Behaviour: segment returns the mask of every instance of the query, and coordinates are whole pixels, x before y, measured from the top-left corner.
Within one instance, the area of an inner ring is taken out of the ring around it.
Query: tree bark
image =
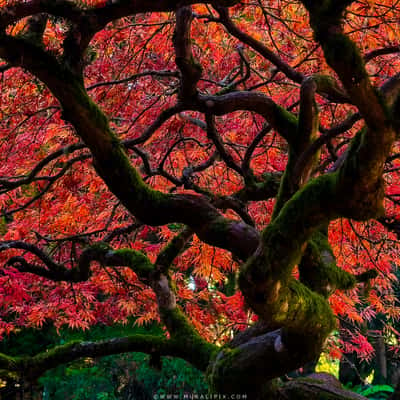
[[[288,382],[281,388],[277,391],[277,396],[273,399],[280,400],[366,400],[365,397],[343,388],[338,380],[331,375],[323,373],[313,374],[305,378],[301,378]]]

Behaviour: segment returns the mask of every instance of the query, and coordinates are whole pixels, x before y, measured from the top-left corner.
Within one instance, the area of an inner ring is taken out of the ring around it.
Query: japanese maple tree
[[[299,398],[297,392],[317,397],[325,390],[338,399],[351,396],[336,386],[289,384],[275,387],[273,380],[316,359],[328,341],[332,352],[337,348],[330,335],[337,327],[337,317],[360,323],[382,313],[396,321],[399,311],[393,285],[398,248],[399,158],[400,101],[398,2],[394,0],[255,1],[217,0],[204,1],[140,0],[0,0],[1,101],[0,106],[0,186],[1,222],[0,331],[4,335],[25,327],[40,327],[45,323],[82,329],[98,324],[155,322],[164,328],[165,335],[135,335],[96,342],[68,343],[32,357],[0,355],[0,372],[8,379],[35,379],[48,369],[78,358],[134,351],[183,358],[206,373],[212,392],[245,393],[251,398]],[[363,335],[352,332],[344,347],[368,359],[373,350]],[[388,324],[393,343],[398,343],[398,331]]]

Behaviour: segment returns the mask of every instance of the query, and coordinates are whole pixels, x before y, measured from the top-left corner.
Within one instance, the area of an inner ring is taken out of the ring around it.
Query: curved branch
[[[65,116],[73,125],[93,154],[93,164],[99,174],[103,178],[110,189],[121,201],[125,207],[143,222],[152,225],[160,225],[172,222],[180,222],[193,228],[200,238],[204,239],[207,243],[228,249],[241,258],[247,258],[254,250],[258,243],[258,233],[252,228],[242,222],[230,220],[223,217],[205,198],[191,195],[169,194],[164,194],[148,187],[131,164],[124,151],[124,146],[115,136],[109,127],[107,119],[101,111],[87,95],[80,80],[65,69],[59,72],[60,68],[52,59],[51,69],[43,69],[43,64],[36,61],[36,57],[32,53],[32,58],[28,57],[18,59],[18,63],[22,62],[45,82],[62,104]],[[282,111],[270,100],[266,100],[278,115]],[[233,100],[231,95],[220,96],[223,102]],[[60,76],[69,76],[69,79],[59,79]],[[266,98],[261,96],[262,102],[265,106]],[[246,98],[255,96],[244,93]],[[215,100],[216,108],[221,104]],[[10,39],[10,46],[15,41]],[[32,49],[28,45],[26,50]],[[3,54],[7,57],[7,51]]]
[[[308,0],[303,0],[302,2],[310,13],[310,23],[314,31],[316,39],[320,42],[327,62],[338,75],[352,101],[358,108],[364,119],[373,133],[387,126],[387,113],[381,99],[379,99],[369,79],[364,62],[354,42],[344,33],[342,25],[342,15],[345,9],[350,2],[339,3],[331,0],[326,4],[323,5],[311,2]]]
[[[130,148],[136,145],[145,143],[168,119],[177,114],[185,110],[185,108],[182,104],[178,104],[164,110],[159,114],[157,118],[146,130],[141,136],[135,139],[129,139],[124,141],[125,148]]]
[[[40,161],[36,165],[29,173],[29,174],[21,178],[15,180],[11,177],[6,178],[2,177],[0,179],[0,191],[3,192],[2,187],[3,187],[5,191],[11,190],[26,184],[28,184],[36,180],[51,180],[59,178],[59,173],[55,175],[58,178],[54,178],[54,176],[46,177],[37,177],[38,174],[51,162],[64,155],[73,153],[86,147],[81,143],[76,143],[62,148],[50,154]],[[74,162],[83,160],[79,157],[74,159],[73,158]],[[68,163],[71,164],[72,160],[69,160]]]
[[[175,53],[175,61],[181,73],[181,84],[179,94],[180,99],[185,99],[189,100],[197,95],[197,83],[201,77],[202,69],[200,65],[194,59],[192,52],[190,30],[193,17],[191,7],[188,6],[184,7],[180,7],[176,12],[176,25],[173,37],[173,41]]]
[[[174,260],[184,249],[193,236],[192,230],[188,228],[185,228],[169,242],[168,245],[163,248],[157,257],[155,264],[157,270],[162,273],[167,273],[171,265]]]
[[[318,153],[301,165],[297,162],[302,153],[316,140],[319,123],[319,111],[315,100],[315,96],[318,85],[318,80],[313,75],[304,79],[301,85],[300,94],[300,106],[296,136],[289,144],[289,156],[284,175],[283,176],[272,216],[273,219],[278,214],[282,207],[292,195],[308,181],[311,175],[313,168],[318,161]]]
[[[241,169],[242,168],[243,172],[246,177],[250,177],[251,173],[250,168],[251,159],[254,152],[257,147],[267,134],[271,131],[272,127],[271,125],[267,124],[265,124],[248,147],[246,150],[243,160]]]
[[[320,130],[323,134],[314,141],[302,154],[296,164],[296,169],[301,169],[307,162],[323,145],[327,144],[330,140],[352,128],[355,123],[362,119],[362,115],[358,112],[349,116],[342,122],[328,129],[320,128]],[[388,105],[392,105],[400,90],[400,74],[398,74],[387,80],[380,88],[380,90],[386,100]]]
[[[192,142],[196,143],[199,147],[203,147],[205,146],[201,142],[194,138],[188,137],[190,138],[183,137],[174,142],[169,148],[164,155],[158,167],[158,170],[162,171],[167,160],[170,156],[172,152],[179,144],[187,142]]]
[[[134,352],[139,352],[164,356],[170,356],[183,358],[191,363],[201,370],[205,371],[206,365],[203,360],[197,357],[195,352],[190,353],[190,349],[185,348],[178,340],[170,339],[161,336],[137,334],[134,335],[90,342],[91,341],[75,341],[49,349],[33,356],[15,357],[0,354],[0,369],[15,373],[22,377],[30,379],[36,379],[48,370],[62,364],[76,360],[85,357],[99,357],[121,353]]]
[[[218,12],[220,16],[220,21],[224,25],[228,32],[234,36],[242,42],[248,45],[255,50],[260,53],[263,57],[269,61],[274,65],[290,79],[300,84],[305,76],[291,67],[287,64],[280,58],[263,44],[249,35],[240,30],[233,22],[230,18],[228,9],[224,7],[215,7]]]
[[[236,163],[233,158],[231,154],[229,154],[225,148],[223,143],[216,129],[214,119],[212,115],[206,112],[207,135],[209,139],[213,142],[220,156],[227,166],[227,167],[232,169],[241,175],[243,174],[242,170]]]
[[[264,174],[260,177],[255,177],[248,182],[246,184],[244,187],[232,195],[233,198],[237,199],[242,202],[246,203],[250,201],[258,201],[267,200],[276,196],[278,192],[280,185],[282,177],[282,172],[276,172],[274,173],[270,173]]]
[[[35,255],[37,257],[49,268],[54,270],[58,270],[61,266],[61,265],[53,261],[51,257],[43,251],[36,246],[22,241],[4,241],[0,243],[0,252],[12,249],[16,249],[23,250]]]
[[[7,264],[12,266],[22,272],[28,272],[55,281],[79,282],[86,281],[90,278],[92,272],[90,268],[91,262],[96,261],[108,266],[126,266],[130,268],[145,282],[149,280],[154,267],[145,255],[138,251],[127,249],[114,250],[111,246],[103,242],[96,243],[89,246],[83,251],[79,258],[77,267],[73,268],[68,268],[61,264],[57,263],[48,255],[36,246],[22,241],[0,242],[0,252],[12,249],[21,249],[29,252],[41,260],[44,266],[31,263],[20,256],[13,257],[8,260]]]
[[[106,266],[126,266],[133,270],[142,282],[150,286],[155,292],[162,321],[164,322],[171,336],[170,343],[174,341],[179,347],[183,358],[193,363],[195,357],[194,365],[204,369],[207,365],[216,347],[203,339],[193,327],[176,304],[175,296],[170,286],[169,278],[167,274],[170,265],[183,249],[193,233],[190,229],[185,229],[174,238],[160,253],[154,266],[143,253],[130,249],[122,249],[114,250],[108,243],[100,242],[88,246],[81,254],[76,268],[68,268],[55,262],[45,253],[36,246],[18,241],[0,243],[0,251],[12,249],[23,249],[37,256],[43,263],[45,267],[29,263],[22,257],[12,257],[8,263],[22,272],[29,272],[56,281],[80,282],[88,280],[92,273],[90,266],[92,261],[96,261]],[[0,370],[2,367],[0,356]],[[68,357],[63,362],[69,361]]]
[[[24,204],[13,209],[8,211],[6,209],[3,213],[4,216],[8,217],[20,211],[25,209],[35,202],[47,193],[51,188],[54,183],[68,171],[71,166],[77,162],[83,161],[90,158],[90,155],[81,155],[67,161],[62,168],[56,175],[48,176],[37,177],[31,178],[29,182],[35,181],[44,180],[48,182],[44,188],[40,190],[40,192],[33,197]],[[0,190],[4,193],[10,190],[23,185],[22,181],[18,181],[16,186],[9,189]]]
[[[199,95],[197,101],[192,105],[188,104],[188,109],[220,116],[237,111],[244,110],[254,112],[264,117],[271,126],[284,138],[289,142],[294,138],[297,128],[297,118],[290,112],[276,104],[272,99],[261,93],[246,91],[227,93],[221,96],[203,95]]]

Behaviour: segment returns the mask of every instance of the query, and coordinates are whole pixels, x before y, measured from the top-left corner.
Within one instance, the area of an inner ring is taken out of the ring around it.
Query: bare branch
[[[180,7],[176,12],[176,26],[173,38],[174,47],[176,56],[175,60],[181,74],[180,99],[186,99],[188,100],[196,96],[197,92],[196,86],[201,76],[202,70],[200,65],[194,59],[192,52],[190,32],[191,23],[193,19],[193,16],[190,5],[185,7]]]
[[[243,174],[241,169],[234,160],[231,154],[229,154],[225,148],[221,138],[218,133],[215,126],[215,122],[213,117],[210,113],[206,113],[207,135],[209,139],[213,142],[220,156],[227,166],[237,172],[241,175]]]
[[[145,71],[135,74],[123,79],[104,82],[99,82],[89,86],[85,90],[89,91],[99,87],[109,86],[123,84],[131,82],[140,78],[149,76],[154,77],[173,77],[177,78],[179,75],[177,71],[171,71],[167,70],[161,71],[149,70],[151,71]]]
[[[51,180],[56,179],[62,175],[56,174],[57,178],[43,176],[37,177],[38,174],[51,162],[64,155],[73,153],[86,147],[81,143],[76,143],[62,148],[52,153],[47,156],[42,160],[31,170],[29,174],[24,177],[15,179],[12,177],[0,177],[0,192],[5,192],[14,189],[23,185],[28,184],[36,180]],[[82,160],[78,157],[73,159],[73,163]],[[71,166],[72,160],[69,160]],[[65,168],[65,162],[64,165]]]
[[[135,139],[129,139],[123,142],[126,148],[130,148],[136,145],[145,143],[168,119],[177,114],[178,114],[186,109],[182,104],[178,104],[164,110],[159,114],[157,118],[146,130],[141,136]]]
[[[301,83],[304,78],[302,74],[293,69],[274,53],[263,44],[255,39],[249,35],[240,30],[233,22],[230,17],[228,9],[223,7],[215,7],[218,12],[220,16],[220,20],[224,25],[230,34],[231,34],[258,52],[265,58],[271,62],[275,66],[288,77],[292,80],[296,82]]]
[[[392,54],[400,52],[400,46],[398,45],[396,46],[388,46],[381,48],[372,50],[364,55],[364,61],[367,63],[375,58],[380,56]]]

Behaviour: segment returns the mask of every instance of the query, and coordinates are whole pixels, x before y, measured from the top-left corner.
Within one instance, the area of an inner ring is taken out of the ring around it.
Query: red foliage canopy
[[[161,322],[173,339],[177,325],[163,310],[178,310],[201,337],[219,346],[260,318],[274,329],[283,328],[293,335],[314,313],[322,315],[304,331],[311,333],[322,326],[321,343],[336,325],[323,317],[329,303],[338,318],[347,317],[359,324],[381,312],[398,319],[399,305],[393,293],[400,227],[398,219],[400,149],[395,139],[398,132],[399,6],[395,0],[324,1],[321,6],[312,1],[259,0],[247,3],[233,1],[185,2],[167,1],[78,1],[2,0],[0,6],[1,97],[0,102],[0,196],[1,218],[0,334],[7,334],[23,327],[40,327],[47,321],[58,327],[87,329],[94,324]],[[366,358],[372,350],[356,335],[352,344]]]

